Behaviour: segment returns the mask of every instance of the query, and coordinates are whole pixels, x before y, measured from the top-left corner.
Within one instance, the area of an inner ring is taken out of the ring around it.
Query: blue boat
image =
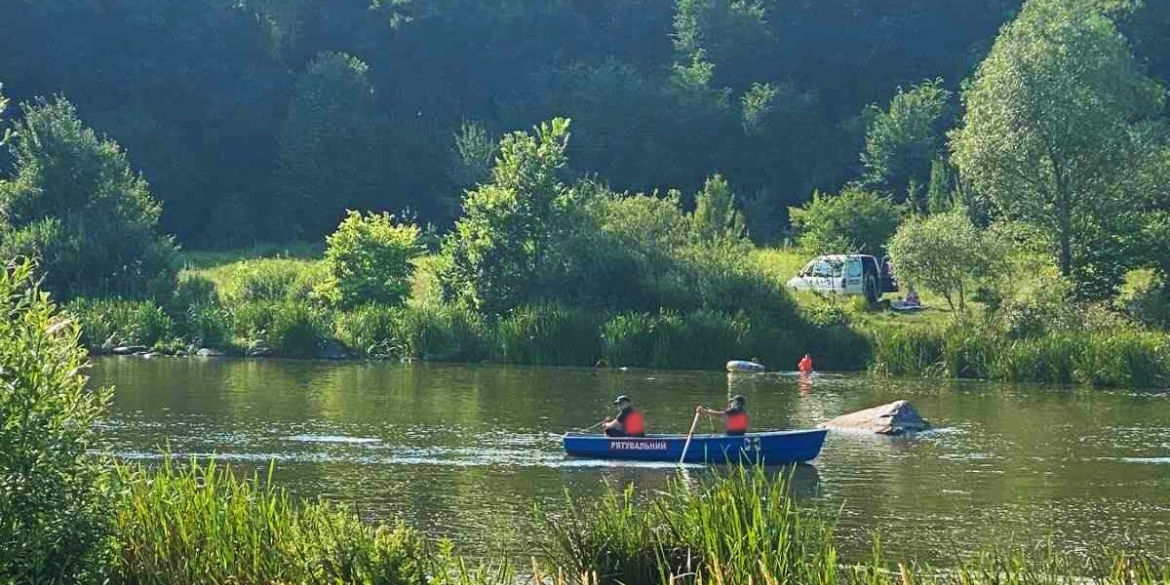
[[[752,433],[738,437],[722,435],[694,434],[684,462],[718,464],[739,462],[774,465],[808,462],[817,457],[823,445],[827,429]],[[569,433],[563,436],[563,445],[566,455],[583,458],[674,462],[679,462],[686,442],[686,435],[651,435],[635,438],[614,438],[601,435]]]

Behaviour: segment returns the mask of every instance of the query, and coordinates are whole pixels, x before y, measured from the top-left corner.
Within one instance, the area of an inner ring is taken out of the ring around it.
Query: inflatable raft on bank
[[[726,366],[727,372],[740,373],[759,373],[765,371],[765,366],[754,361],[742,360],[735,360],[727,362]]]

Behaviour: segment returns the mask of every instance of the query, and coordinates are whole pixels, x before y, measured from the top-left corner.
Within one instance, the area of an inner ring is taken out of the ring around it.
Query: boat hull
[[[809,462],[819,455],[827,430],[811,430],[752,433],[739,437],[703,434],[694,436],[686,454],[685,463],[746,463],[776,465]],[[600,435],[570,434],[563,436],[563,446],[567,455],[575,457],[601,459],[678,462],[682,456],[686,439],[686,435],[654,435],[638,438],[613,438]]]

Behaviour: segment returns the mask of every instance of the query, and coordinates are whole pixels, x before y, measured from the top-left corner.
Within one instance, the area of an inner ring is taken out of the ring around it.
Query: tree
[[[861,157],[865,170],[865,185],[895,195],[904,194],[911,204],[917,206],[921,203],[911,191],[911,184],[924,185],[930,177],[933,163],[940,155],[945,144],[944,125],[947,120],[951,93],[944,88],[941,78],[923,83],[907,91],[900,88],[885,111],[875,104],[869,107],[865,150]]]
[[[80,121],[73,105],[61,96],[52,100],[39,100],[24,106],[24,115],[7,143],[15,164],[13,176],[0,181],[0,213],[8,225],[0,235],[0,257],[18,256],[36,259],[44,278],[44,288],[62,299],[84,296],[166,297],[174,287],[176,251],[171,239],[157,234],[157,226],[161,208],[151,195],[147,182],[132,170],[125,151],[109,138],[99,137]]]
[[[789,209],[790,217],[800,245],[812,253],[837,253],[860,252],[875,254],[881,253],[889,239],[896,230],[901,218],[901,209],[887,198],[864,190],[850,188],[837,195],[814,193],[812,200],[804,206]]]
[[[382,141],[379,116],[372,89],[366,77],[368,68],[362,61],[343,53],[322,53],[310,63],[306,71],[299,77],[280,137],[278,181],[280,200],[274,204],[278,210],[276,232],[291,237],[316,238],[326,233],[349,208],[385,209],[394,202],[381,198],[381,177]]]
[[[709,241],[727,238],[738,239],[744,235],[744,219],[742,213],[735,208],[735,196],[726,180],[721,175],[717,174],[708,178],[703,189],[696,196],[696,207],[692,217],[695,229],[700,239]]]
[[[1150,129],[1162,109],[1164,90],[1144,74],[1112,22],[1087,0],[1033,0],[1027,4],[1016,21],[1004,29],[964,95],[966,110],[962,128],[953,134],[954,160],[965,182],[988,199],[1001,217],[1041,227],[1052,236],[1054,253],[1063,276],[1073,279],[1080,297],[1111,296],[1130,264],[1129,235],[1138,232],[1137,204],[1146,198],[1147,181],[1136,181],[1157,151]]]
[[[952,310],[964,311],[969,283],[986,272],[990,262],[992,248],[983,241],[983,236],[962,211],[958,210],[924,217],[911,217],[900,227],[890,241],[889,249],[891,260],[901,285],[918,285],[943,296]]]
[[[492,181],[468,192],[464,198],[463,215],[443,243],[443,264],[438,275],[444,296],[486,314],[498,314],[533,299],[537,283],[546,265],[551,244],[560,228],[561,210],[571,192],[561,181],[559,175],[567,160],[565,153],[569,137],[569,119],[556,118],[540,124],[534,135],[522,132],[511,133],[501,140],[496,164],[492,171]]]
[[[28,262],[0,267],[0,331],[0,458],[0,568],[0,583],[58,583],[101,582],[102,545],[111,512],[105,508],[108,470],[90,450],[98,448],[97,425],[111,396],[109,389],[91,388],[82,372],[87,362],[85,351],[78,346],[79,333],[76,321],[58,314],[55,307],[37,287]]]
[[[327,239],[325,258],[330,277],[322,286],[320,293],[334,304],[348,308],[367,303],[399,305],[410,292],[413,270],[412,260],[422,253],[419,237],[420,231],[417,225],[397,223],[388,213],[363,215],[359,212],[349,211],[347,217]]]

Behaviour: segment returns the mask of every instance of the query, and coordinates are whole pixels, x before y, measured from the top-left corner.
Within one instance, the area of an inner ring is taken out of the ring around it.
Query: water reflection
[[[611,412],[614,394],[630,394],[646,414],[652,432],[686,432],[696,403],[720,404],[733,394],[747,395],[755,428],[806,428],[843,413],[902,398],[912,400],[937,429],[903,440],[832,432],[816,465],[794,468],[794,489],[803,501],[839,518],[839,533],[847,555],[866,555],[875,529],[890,554],[948,563],[941,549],[971,550],[1007,539],[1035,543],[1052,536],[1060,546],[1078,550],[1111,546],[1163,553],[1170,534],[1170,397],[1166,393],[1106,392],[970,383],[877,380],[854,376],[696,373],[464,366],[213,360],[144,360],[112,358],[95,363],[95,383],[117,385],[112,417],[103,434],[111,449],[126,457],[155,459],[161,445],[180,455],[213,455],[243,469],[263,469],[277,460],[277,480],[299,494],[350,502],[369,517],[402,516],[415,525],[487,553],[498,547],[528,551],[532,503],[560,507],[566,489],[575,494],[598,494],[608,484],[634,483],[644,491],[661,489],[679,473],[677,466],[565,459],[558,438],[567,429],[587,427]],[[696,481],[710,471],[686,467],[684,480]]]

